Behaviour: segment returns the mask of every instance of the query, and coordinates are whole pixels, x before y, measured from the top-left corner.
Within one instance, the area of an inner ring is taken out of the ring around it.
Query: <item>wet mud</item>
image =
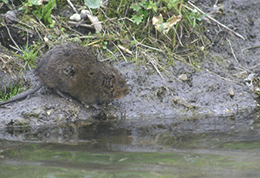
[[[122,61],[112,63],[126,78],[130,92],[126,97],[118,100],[114,100],[108,108],[104,110],[97,110],[93,108],[85,108],[77,101],[69,102],[45,88],[24,100],[9,104],[4,108],[0,108],[0,127],[21,125],[32,126],[40,126],[58,124],[66,122],[84,121],[88,121],[92,122],[97,117],[102,119],[111,118],[118,120],[123,120],[131,122],[140,119],[156,123],[156,118],[171,118],[172,122],[179,118],[180,120],[189,118],[194,120],[205,117],[228,116],[230,117],[247,115],[253,112],[257,107],[256,96],[253,90],[247,84],[245,80],[250,74],[254,74],[257,78],[260,68],[259,61],[259,29],[260,23],[259,18],[259,12],[260,4],[253,0],[245,1],[236,0],[220,1],[216,5],[221,7],[221,13],[214,11],[214,3],[217,1],[202,1],[198,0],[194,4],[223,24],[224,24],[244,37],[244,40],[214,22],[204,21],[207,27],[205,34],[213,43],[210,53],[203,59],[198,59],[201,70],[196,70],[186,63],[175,61],[177,65],[169,66],[166,73],[162,73],[163,79],[155,70],[152,65],[142,65],[131,62],[126,63]],[[39,81],[32,71],[26,71],[24,75],[26,79],[27,86],[35,86]],[[7,71],[1,69],[0,74],[1,88],[8,85],[12,77]],[[185,80],[180,77],[185,76]],[[4,53],[5,49],[0,51]]]

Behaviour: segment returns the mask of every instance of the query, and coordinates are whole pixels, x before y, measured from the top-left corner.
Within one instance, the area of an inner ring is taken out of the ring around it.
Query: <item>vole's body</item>
[[[40,78],[41,83],[38,87],[27,92],[26,95],[21,94],[21,97],[12,99],[7,101],[0,104],[1,105],[17,100],[21,99],[25,97],[29,94],[31,94],[39,89],[41,85],[44,85],[57,90],[63,93],[66,93],[79,100],[85,105],[105,104],[109,103],[112,99],[121,98],[128,94],[128,87],[122,74],[116,69],[110,66],[98,61],[89,48],[83,47],[70,43],[59,45],[48,51],[42,58],[35,71]]]

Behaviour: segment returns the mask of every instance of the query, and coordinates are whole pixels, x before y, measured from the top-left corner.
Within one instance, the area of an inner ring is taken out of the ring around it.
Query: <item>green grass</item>
[[[38,43],[34,45],[29,46],[28,43],[28,39],[27,42],[26,46],[24,50],[21,49],[22,55],[19,56],[25,61],[25,63],[23,68],[24,70],[27,66],[31,71],[31,69],[36,67],[36,63],[35,61],[39,51],[38,48],[38,44],[40,43]]]
[[[24,82],[19,85],[14,85],[14,87],[12,83],[10,84],[10,88],[8,92],[6,88],[5,87],[3,93],[0,89],[0,101],[2,102],[7,100],[20,93],[24,91],[23,87],[22,87],[24,83]]]

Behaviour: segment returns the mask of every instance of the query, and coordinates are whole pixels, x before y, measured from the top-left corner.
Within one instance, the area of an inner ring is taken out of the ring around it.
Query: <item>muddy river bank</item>
[[[244,39],[212,22],[205,21],[207,28],[205,35],[213,42],[211,50],[204,59],[196,59],[201,70],[195,70],[190,64],[177,61],[160,76],[152,65],[141,65],[134,62],[113,61],[112,65],[119,69],[127,79],[130,92],[126,97],[114,101],[104,110],[97,110],[93,108],[86,108],[77,101],[69,102],[43,87],[38,92],[23,100],[9,104],[0,108],[0,172],[3,177],[167,177],[260,177],[260,141],[258,97],[257,93],[259,81],[260,61],[259,43],[260,35],[260,3],[254,0],[227,0],[223,1],[203,0],[198,0],[193,2],[205,12],[241,35]],[[34,86],[39,83],[38,78],[29,70],[24,72],[27,86]],[[5,86],[15,79],[1,69],[0,73],[1,87]],[[0,52],[7,53],[5,48],[1,45]]]

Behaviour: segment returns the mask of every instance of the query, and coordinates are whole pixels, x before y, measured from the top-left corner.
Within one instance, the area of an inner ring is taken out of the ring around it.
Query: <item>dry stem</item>
[[[232,32],[236,35],[244,40],[246,39],[241,35],[228,27],[214,19],[214,18],[211,17],[207,14],[201,10],[189,1],[188,0],[188,4],[189,4],[193,7],[198,11],[204,15],[211,20],[223,27]]]

